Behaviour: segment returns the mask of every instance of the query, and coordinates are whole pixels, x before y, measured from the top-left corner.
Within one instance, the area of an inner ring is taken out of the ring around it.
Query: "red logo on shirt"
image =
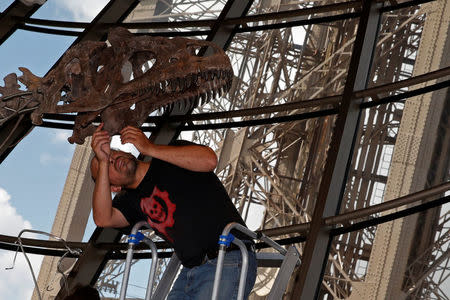
[[[173,243],[173,239],[168,235],[167,228],[173,227],[174,223],[173,215],[176,209],[176,205],[169,199],[169,194],[165,191],[161,191],[155,186],[151,196],[149,197],[141,198],[140,206],[142,210],[147,216],[147,221],[150,225],[153,228],[163,235],[168,240]]]

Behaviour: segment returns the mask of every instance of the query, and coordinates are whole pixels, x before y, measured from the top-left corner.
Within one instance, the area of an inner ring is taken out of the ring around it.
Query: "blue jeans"
[[[167,300],[211,300],[217,261],[217,258],[212,260],[208,260],[202,265],[191,268],[183,267],[168,296]],[[237,299],[241,266],[241,254],[240,250],[235,250],[226,253],[225,256],[220,285],[219,286],[218,299],[223,300],[232,300]],[[247,277],[244,296],[244,299],[247,299],[252,289],[255,282],[257,265],[255,253],[249,251],[249,260]]]

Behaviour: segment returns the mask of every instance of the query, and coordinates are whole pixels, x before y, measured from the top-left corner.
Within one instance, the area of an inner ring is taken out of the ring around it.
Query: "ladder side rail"
[[[259,239],[267,244],[279,252],[283,255],[285,255],[287,254],[287,250],[284,248],[282,246],[271,239],[264,234],[262,233],[256,234],[260,237],[257,238]]]
[[[145,221],[140,221],[134,225],[129,236],[128,241],[128,248],[127,252],[125,268],[121,287],[120,296],[119,300],[125,300],[131,268],[131,265],[135,246],[141,242],[145,237],[140,233],[142,236],[137,235],[140,228],[145,227],[149,229],[152,229],[149,224]],[[147,243],[150,247],[152,252],[152,259],[153,259],[155,252],[157,256],[157,252],[156,245],[149,238]],[[153,268],[153,264],[158,261],[152,261],[152,270]],[[150,246],[151,243],[154,246]],[[147,291],[148,294],[148,288]]]
[[[298,250],[294,246],[290,246],[278,272],[278,273],[267,299],[268,300],[277,300],[282,299],[288,283],[296,266],[300,263]]]
[[[154,242],[151,240],[145,237],[142,241],[147,244],[151,249],[152,257],[152,262],[149,277],[145,299],[146,300],[150,300],[151,298],[154,281],[158,262],[158,255],[157,248]]]
[[[124,300],[126,295],[126,292],[128,284],[129,277],[131,266],[133,256],[134,248],[135,245],[133,243],[129,243],[127,253],[126,259],[125,268],[122,281],[120,293],[120,300]]]
[[[230,244],[232,242],[237,245],[241,249],[243,261],[241,271],[240,281],[239,285],[238,300],[243,299],[243,296],[248,266],[248,252],[244,244],[241,240],[235,238],[229,233],[233,229],[240,231],[253,239],[259,239],[263,241],[274,248],[278,251],[283,255],[286,255],[287,251],[280,245],[263,234],[261,233],[256,233],[250,230],[246,227],[238,223],[233,222],[228,224],[225,227],[219,240],[219,252],[218,256],[214,282],[212,296],[212,300],[216,300],[218,296],[219,285],[221,278],[223,267],[223,263],[225,255],[226,249]],[[244,270],[244,256],[246,256],[245,273]],[[242,298],[239,298],[240,294]]]
[[[237,300],[243,300],[244,296],[246,280],[248,269],[248,251],[245,245],[242,241],[238,239],[234,239],[233,242],[236,245],[240,248],[242,256],[242,265],[240,275],[239,287],[238,292]]]

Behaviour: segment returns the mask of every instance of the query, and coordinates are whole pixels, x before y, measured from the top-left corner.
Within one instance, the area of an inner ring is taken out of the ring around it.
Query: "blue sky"
[[[50,232],[57,207],[62,192],[74,149],[67,141],[70,131],[41,128],[34,128],[30,134],[21,141],[0,166],[0,234],[15,235],[23,228],[30,228]],[[17,67],[27,67],[35,74],[42,77],[72,43],[75,38],[36,33],[18,30],[5,42],[0,47],[0,83],[3,87],[3,77],[10,73],[21,74]],[[18,261],[14,270],[7,271],[3,268],[11,266],[13,256],[12,252],[0,250],[0,293],[4,299],[29,299],[33,286],[31,275],[23,260]],[[69,1],[48,0],[32,17],[40,18],[73,21],[90,21],[107,2],[106,0],[91,1],[87,0]],[[0,11],[3,11],[14,1],[10,0],[0,0]],[[32,261],[37,273],[41,257],[33,257]],[[88,237],[92,230],[92,224],[87,234]]]

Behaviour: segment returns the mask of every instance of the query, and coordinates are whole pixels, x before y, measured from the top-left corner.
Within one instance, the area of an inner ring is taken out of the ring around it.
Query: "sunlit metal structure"
[[[159,127],[147,126],[156,142],[165,143],[178,134],[212,147],[219,154],[218,174],[244,219],[252,215],[252,210],[263,209],[260,229],[286,243],[295,244],[302,255],[302,262],[286,293],[285,299],[448,299],[449,261],[449,220],[446,191],[450,177],[450,144],[449,45],[450,2],[444,0],[426,1],[287,1],[283,0],[249,1],[210,1],[161,0],[157,1],[111,1],[93,22],[89,24],[77,40],[104,38],[105,28],[121,22],[137,31],[170,36],[185,35],[212,40],[228,50],[236,76],[228,96],[213,100],[191,112],[176,107]],[[97,283],[100,289],[114,289],[116,276],[120,273],[121,263],[113,258],[125,258],[110,244],[119,241],[120,235],[116,230],[97,229],[78,260],[69,278],[71,287],[78,283]],[[259,276],[252,299],[261,299],[276,270],[264,270]],[[389,202],[398,203],[407,194],[405,206],[367,212],[363,209]],[[24,29],[46,32],[45,21],[31,20],[20,25]],[[50,117],[42,126],[68,128]],[[410,195],[421,190],[429,191],[418,198]],[[19,124],[18,129],[28,130],[30,124]],[[63,289],[55,299],[63,299]],[[100,242],[111,247],[96,247]]]

